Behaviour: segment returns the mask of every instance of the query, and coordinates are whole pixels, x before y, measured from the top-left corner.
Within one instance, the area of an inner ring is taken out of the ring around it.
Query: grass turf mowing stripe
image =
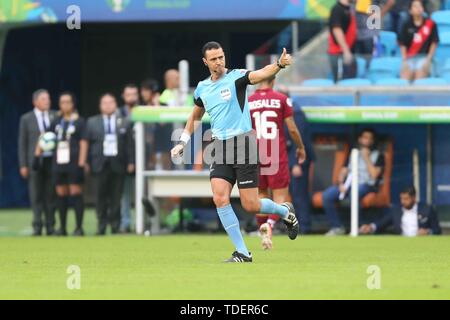
[[[372,236],[355,238],[343,237],[329,238],[321,236],[300,237],[295,241],[290,241],[284,236],[274,238],[274,251],[265,252],[260,249],[259,238],[245,237],[248,245],[254,256],[254,264],[223,264],[222,260],[229,257],[233,249],[226,236],[192,236],[175,235],[150,237],[124,236],[74,238],[34,238],[24,237],[0,238],[0,299],[219,299],[427,299],[450,299],[450,256],[448,252],[450,237],[429,237],[409,238],[385,236]],[[78,265],[81,270],[81,290],[70,290],[65,286],[68,276],[66,272],[69,265]],[[370,265],[378,265],[381,271],[381,290],[369,290],[366,284],[368,276],[367,269]]]

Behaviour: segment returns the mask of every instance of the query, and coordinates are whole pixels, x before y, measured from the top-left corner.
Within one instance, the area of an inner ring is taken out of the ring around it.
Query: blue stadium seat
[[[400,57],[382,57],[378,58],[373,58],[370,64],[368,77],[373,83],[380,79],[390,78],[394,78],[399,76],[402,62]]]
[[[450,57],[450,30],[449,32],[445,32],[439,33],[439,43],[437,49],[436,48],[435,58],[438,62],[439,63],[444,63],[445,60],[449,57]]]
[[[413,84],[416,85],[428,85],[432,86],[433,85],[447,85],[447,81],[445,79],[441,78],[422,78],[424,79],[419,79],[415,80]]]
[[[409,82],[407,80],[398,78],[387,78],[383,79],[380,79],[375,82],[375,85],[386,86],[405,86],[409,85]]]
[[[442,33],[446,32],[450,32],[450,9],[446,9],[448,10],[436,11],[431,15],[433,22],[434,20],[438,27],[439,37]]]
[[[343,86],[349,87],[356,86],[369,86],[373,83],[370,82],[370,80],[362,78],[353,78],[349,79],[345,79],[338,82],[338,85]]]
[[[446,69],[450,70],[450,57],[446,59],[443,69],[446,70],[448,70]]]
[[[367,61],[365,58],[361,57],[356,57],[357,69],[357,77],[360,78],[364,78],[366,77],[367,69]]]
[[[332,80],[328,79],[307,79],[309,80],[304,80],[302,84],[303,86],[312,87],[318,86],[321,87],[326,87],[333,86],[334,84],[334,82]]]
[[[450,82],[450,58],[448,58],[445,62],[441,69],[440,70],[439,76],[442,78],[444,78],[449,84]]]
[[[435,56],[433,60],[433,66],[432,71],[430,75],[430,77],[442,77],[442,76],[450,71],[450,58],[442,57],[439,58],[439,59]]]
[[[450,0],[446,0],[444,1],[443,1],[442,5],[442,9],[445,10],[450,10]]]
[[[380,34],[380,41],[382,46],[384,50],[384,55],[387,56],[397,56],[400,52],[398,43],[397,39],[397,35],[395,32],[385,31],[381,31]]]

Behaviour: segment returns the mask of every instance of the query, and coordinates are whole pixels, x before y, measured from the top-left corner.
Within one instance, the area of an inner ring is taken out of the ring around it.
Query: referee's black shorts
[[[84,180],[84,172],[83,168],[77,167],[72,167],[74,168],[69,168],[63,171],[56,171],[52,174],[54,174],[54,181],[55,185],[78,185],[83,184]]]
[[[253,131],[249,133],[244,134],[225,140],[213,140],[212,162],[210,168],[210,179],[215,178],[220,178],[226,180],[233,186],[237,182],[238,188],[242,189],[259,187],[259,176],[258,153],[257,140]]]

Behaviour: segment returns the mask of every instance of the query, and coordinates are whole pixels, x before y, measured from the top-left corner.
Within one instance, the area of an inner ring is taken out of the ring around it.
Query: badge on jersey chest
[[[222,89],[220,92],[221,96],[223,100],[228,101],[231,99],[232,93],[231,95],[231,90],[227,88],[226,89]]]
[[[60,141],[59,143],[58,141],[57,152],[57,164],[61,165],[68,164],[70,161],[70,145],[68,141]]]

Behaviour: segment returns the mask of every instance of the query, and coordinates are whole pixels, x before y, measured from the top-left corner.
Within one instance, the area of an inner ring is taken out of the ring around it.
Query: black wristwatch
[[[278,61],[277,59],[277,66],[281,69],[283,69],[287,66],[282,66],[279,59]]]

